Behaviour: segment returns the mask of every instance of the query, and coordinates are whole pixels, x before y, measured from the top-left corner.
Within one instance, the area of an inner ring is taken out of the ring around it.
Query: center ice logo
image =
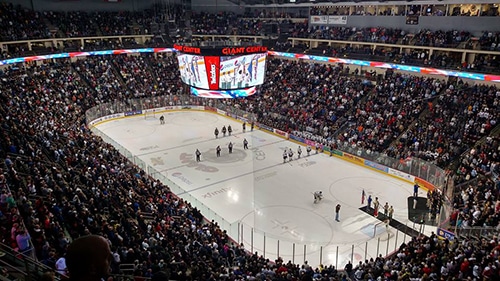
[[[210,173],[214,173],[219,171],[219,169],[209,164],[209,163],[228,164],[241,162],[251,156],[254,160],[261,161],[266,159],[266,155],[264,151],[257,147],[249,150],[237,149],[233,149],[233,151],[230,155],[227,150],[228,149],[223,149],[220,157],[216,157],[216,150],[215,148],[207,150],[201,152],[201,158],[202,162],[197,162],[194,154],[188,153],[182,153],[179,158],[182,164],[186,164],[187,167],[191,167],[199,171]],[[246,153],[250,151],[250,154]]]
[[[192,167],[196,169],[197,170],[210,173],[214,173],[220,171],[215,167],[206,165],[199,162],[196,162],[194,154],[184,153],[183,152],[180,156],[181,163],[185,163],[187,167]],[[202,155],[206,153],[205,151]]]
[[[216,149],[214,148],[206,151],[202,153],[202,161],[205,162],[209,162],[221,164],[225,164],[236,163],[244,161],[247,157],[250,157],[245,150],[234,148],[232,153],[230,155],[228,152],[227,148],[222,148],[221,157],[217,157],[216,154]]]

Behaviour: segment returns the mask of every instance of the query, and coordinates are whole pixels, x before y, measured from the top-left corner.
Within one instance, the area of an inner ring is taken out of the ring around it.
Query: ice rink
[[[201,210],[209,209],[221,216],[222,220],[210,212],[203,211],[207,219],[217,219],[235,241],[244,243],[246,249],[253,252],[257,251],[273,260],[279,255],[286,261],[291,260],[298,264],[307,259],[311,265],[332,264],[342,268],[350,259],[355,263],[361,260],[394,251],[402,243],[410,239],[407,235],[391,227],[387,228],[379,220],[360,210],[362,189],[374,198],[378,197],[382,207],[387,202],[395,207],[394,219],[411,227],[420,228],[408,220],[407,199],[414,192],[411,184],[356,165],[326,154],[315,154],[314,148],[310,156],[306,156],[306,148],[302,147],[302,157],[297,159],[298,144],[257,129],[250,131],[250,125],[244,133],[240,122],[215,113],[191,110],[163,112],[166,124],[160,125],[158,112],[154,118],[146,118],[142,115],[107,121],[98,125],[97,129],[126,149],[149,166],[153,176],[166,177],[182,189],[178,195],[189,200],[195,197]],[[214,129],[229,125],[234,129],[231,136],[215,138]],[[294,160],[283,164],[282,154],[285,148],[293,148]],[[324,198],[319,204],[313,204],[313,191],[323,190]],[[340,222],[335,221],[335,207],[341,203]],[[195,162],[195,149],[202,151],[201,162]],[[228,142],[235,144],[233,154],[228,153]],[[221,156],[217,158],[215,150],[219,144],[222,149]],[[249,149],[243,149],[243,139],[249,142]],[[420,190],[420,196],[425,196],[425,191]]]

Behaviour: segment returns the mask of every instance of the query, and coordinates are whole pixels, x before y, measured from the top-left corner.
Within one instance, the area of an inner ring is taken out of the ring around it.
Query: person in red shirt
[[[468,260],[469,259],[463,259],[465,260],[461,263],[460,268],[460,272],[461,276],[467,276],[468,273],[470,268],[470,264]]]
[[[428,276],[431,272],[432,271],[430,267],[429,267],[426,263],[422,269],[423,273],[424,273]]]

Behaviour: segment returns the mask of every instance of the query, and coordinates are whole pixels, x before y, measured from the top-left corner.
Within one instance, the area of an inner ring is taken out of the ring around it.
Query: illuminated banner
[[[225,98],[223,99],[232,98],[241,98],[250,96],[255,94],[256,92],[256,88],[254,87],[249,88],[245,89],[231,90],[224,91],[210,90],[199,89],[192,87],[191,86],[190,90],[193,95],[204,98]]]
[[[214,56],[206,56],[208,57],[204,57],[207,77],[208,83],[208,88],[211,90],[215,90],[219,89],[219,75],[220,61],[220,57]]]
[[[185,53],[192,54],[196,54],[200,55],[201,53],[201,49],[197,47],[185,46],[175,44],[174,47],[174,49],[180,52]]]
[[[290,53],[271,51],[267,51],[268,55],[312,61],[335,63],[349,64],[361,66],[367,66],[381,68],[387,68],[404,71],[415,72],[425,74],[430,74],[456,77],[483,81],[500,82],[500,75],[473,73],[422,67],[381,62],[368,61],[329,57]],[[177,52],[178,50],[171,48],[142,48],[140,49],[130,49],[108,50],[97,51],[79,52],[61,53],[45,55],[22,57],[0,60],[0,66],[33,61],[37,61],[64,58],[123,54],[146,53],[166,53]]]
[[[268,55],[313,61],[348,64],[381,68],[388,68],[403,71],[415,72],[425,74],[436,74],[445,76],[449,76],[485,81],[500,82],[500,75],[484,74],[446,70],[441,69],[420,67],[408,65],[394,64],[389,63],[368,61],[348,59],[331,57],[319,56],[303,54],[287,53],[284,52],[268,51]]]
[[[261,53],[265,53],[268,51],[266,46],[248,46],[226,47],[197,47],[174,44],[174,49],[182,53],[188,54],[208,56],[236,56],[250,54]]]

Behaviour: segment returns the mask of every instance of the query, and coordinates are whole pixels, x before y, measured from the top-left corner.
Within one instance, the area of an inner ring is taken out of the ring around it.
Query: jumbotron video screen
[[[243,97],[247,93],[251,95],[256,92],[255,87],[264,83],[266,66],[267,48],[262,46],[224,47],[199,47],[175,45],[174,47],[178,51],[177,56],[181,80],[186,84],[192,87],[191,92],[195,95],[206,97],[230,98]],[[215,93],[221,92],[219,95]]]
[[[263,84],[265,75],[266,54],[254,54],[250,55],[246,55],[236,57],[226,56],[220,58],[220,70],[219,89],[237,89],[246,88]]]

